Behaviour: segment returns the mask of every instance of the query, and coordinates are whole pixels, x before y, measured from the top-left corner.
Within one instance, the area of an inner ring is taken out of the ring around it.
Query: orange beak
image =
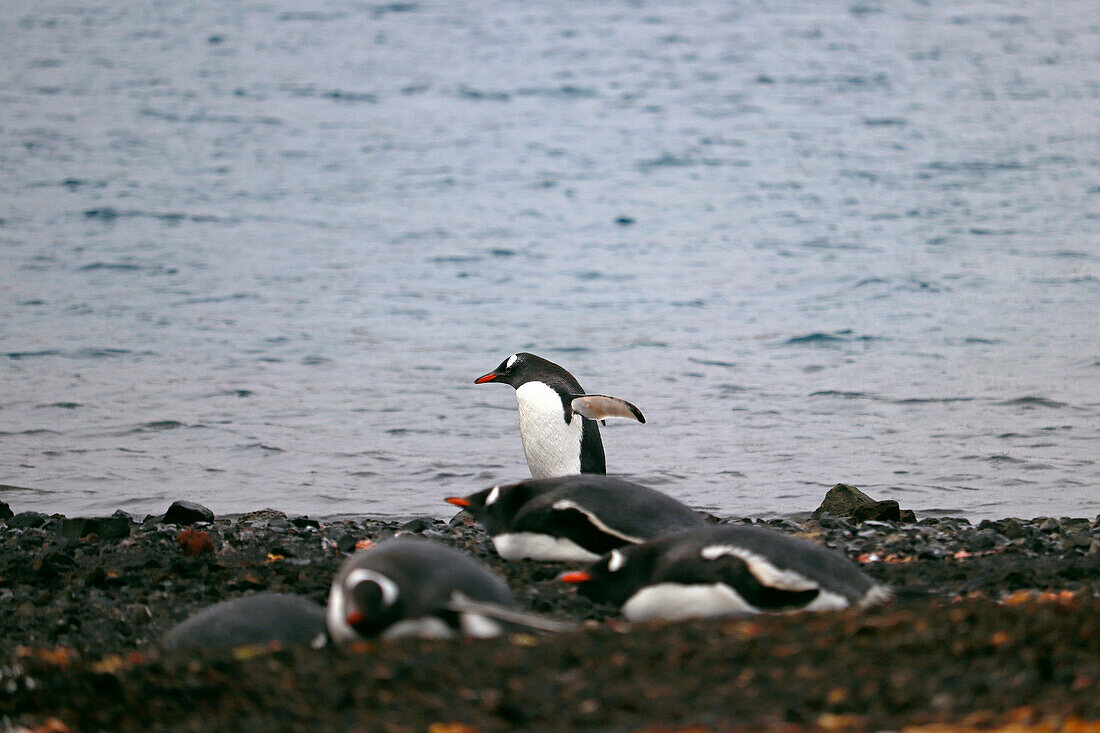
[[[495,380],[499,375],[495,372],[491,372],[480,377],[475,380],[475,384],[480,384],[490,382]]]
[[[558,580],[562,582],[574,584],[587,582],[592,579],[592,576],[588,573],[581,571],[565,572],[559,576]]]
[[[467,507],[471,505],[468,499],[460,497],[449,497],[444,500],[453,505],[461,507]]]

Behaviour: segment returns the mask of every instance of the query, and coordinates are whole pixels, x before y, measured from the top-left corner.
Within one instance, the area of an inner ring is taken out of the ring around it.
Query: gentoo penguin
[[[446,501],[469,512],[484,526],[500,556],[507,560],[530,559],[541,561],[594,561],[611,549],[706,526],[707,522],[701,515],[671,497],[646,487],[617,478],[599,475],[576,475],[544,479],[532,479],[508,485],[497,486],[463,497],[449,497]]]
[[[557,631],[572,627],[519,611],[511,592],[505,582],[471,557],[455,549],[426,540],[398,537],[355,553],[344,562],[332,582],[326,618],[329,634],[336,643],[378,636],[385,638],[416,636],[424,638],[448,638],[460,635],[478,638],[492,637],[515,624],[542,630]]]
[[[475,383],[501,382],[515,387],[518,403],[520,433],[527,462],[533,478],[546,478],[577,474],[606,474],[604,450],[596,421],[611,418],[625,418],[644,423],[645,418],[636,406],[621,399],[604,395],[587,395],[575,377],[561,366],[530,353],[523,352],[509,356],[495,370],[476,379]]]
[[[760,527],[719,525],[612,551],[584,571],[562,574],[561,581],[578,584],[579,592],[593,600],[619,606],[624,617],[632,621],[807,610],[834,610],[852,606],[861,607],[891,598],[890,589],[877,584],[843,556],[812,542]]]
[[[261,593],[224,601],[199,611],[167,632],[161,640],[161,647],[167,651],[188,650],[227,650],[243,646],[269,645],[275,643],[282,647],[310,645],[316,647],[326,644],[325,608],[303,597],[277,593]]]

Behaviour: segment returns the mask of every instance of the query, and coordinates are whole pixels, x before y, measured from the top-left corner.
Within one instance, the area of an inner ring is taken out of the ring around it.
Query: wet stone
[[[884,521],[899,522],[901,518],[900,506],[896,500],[884,500],[856,507],[852,514],[853,520],[857,522],[863,522],[871,520],[876,521]]]
[[[430,518],[422,517],[418,517],[400,526],[399,531],[416,533],[420,533],[432,527],[434,521]]]
[[[209,509],[199,504],[188,501],[176,501],[169,508],[163,518],[163,522],[167,524],[188,525],[202,522],[213,523],[215,514]]]

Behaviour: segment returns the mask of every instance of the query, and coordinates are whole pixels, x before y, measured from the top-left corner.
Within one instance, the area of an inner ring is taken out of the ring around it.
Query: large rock
[[[213,523],[215,517],[211,510],[199,504],[188,501],[176,501],[170,506],[163,519],[165,524],[189,525],[199,522]]]
[[[902,510],[896,500],[876,501],[855,487],[847,484],[836,484],[826,495],[825,499],[812,516],[818,518],[827,515],[838,517],[850,517],[857,523],[871,520],[878,521],[888,521],[912,523],[916,522],[915,513],[911,510]]]
[[[821,505],[814,511],[812,516],[816,518],[824,514],[829,514],[840,517],[851,517],[859,507],[875,504],[875,500],[853,486],[839,483],[828,491]]]

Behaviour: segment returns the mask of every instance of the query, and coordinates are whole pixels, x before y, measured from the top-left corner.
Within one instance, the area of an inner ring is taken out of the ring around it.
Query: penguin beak
[[[581,571],[575,571],[571,572],[566,572],[558,576],[558,580],[566,583],[577,584],[590,581],[592,577],[589,573]]]
[[[496,380],[501,375],[495,371],[486,374],[476,379],[474,383],[479,384],[491,382]]]
[[[470,506],[470,502],[468,499],[460,497],[449,497],[444,500],[451,504],[456,506],[465,508]]]

